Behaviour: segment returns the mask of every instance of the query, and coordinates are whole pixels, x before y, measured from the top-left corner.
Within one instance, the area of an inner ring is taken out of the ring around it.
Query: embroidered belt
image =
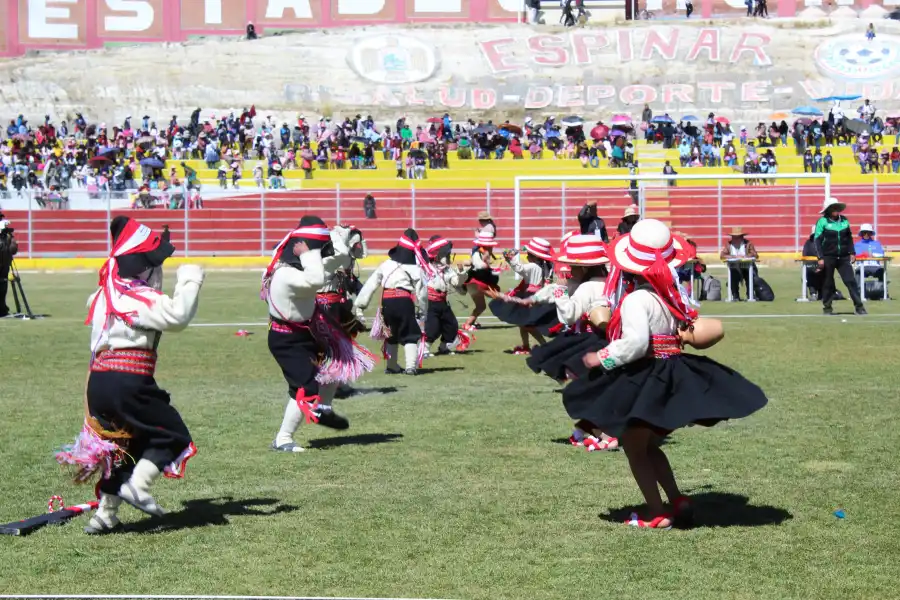
[[[395,288],[385,289],[383,295],[383,299],[395,299],[404,298],[409,299],[415,301],[415,297],[413,293],[403,289]]]
[[[291,334],[301,332],[307,332],[310,330],[308,322],[296,323],[285,321],[271,317],[270,320],[270,330],[280,333]]]
[[[128,350],[107,350],[97,353],[92,360],[90,368],[92,372],[117,372],[148,376],[154,375],[157,358],[156,351],[137,349]]]
[[[342,294],[337,292],[327,292],[325,293],[318,293],[316,296],[316,302],[319,304],[330,304],[343,303],[346,301],[346,297]]]
[[[654,358],[668,358],[682,354],[681,340],[678,336],[662,335],[652,335],[650,342],[650,349]]]
[[[446,301],[448,296],[448,292],[439,291],[429,287],[428,290],[428,300],[437,302]]]

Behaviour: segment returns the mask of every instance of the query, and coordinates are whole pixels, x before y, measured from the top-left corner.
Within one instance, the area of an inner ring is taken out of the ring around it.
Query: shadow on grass
[[[339,388],[335,395],[335,399],[343,399],[352,398],[369,395],[382,395],[397,392],[399,388],[392,386],[382,386],[384,387],[362,388],[351,388],[347,389]]]
[[[220,526],[229,525],[231,516],[271,516],[296,511],[300,507],[284,504],[280,504],[280,500],[272,498],[250,498],[242,500],[236,500],[230,497],[191,500],[184,502],[182,510],[159,517],[154,517],[132,524],[125,525],[121,531],[125,533],[144,533],[151,534],[209,526]],[[260,507],[275,507],[270,510],[260,510]]]
[[[455,366],[451,367],[444,367],[424,368],[418,369],[418,374],[422,375],[423,374],[446,372],[463,370],[463,366]]]
[[[309,444],[309,448],[313,449],[324,450],[351,445],[356,445],[363,446],[386,443],[391,443],[403,438],[403,435],[398,433],[371,433],[369,434],[362,434],[329,438],[322,438],[310,440]]]
[[[791,513],[781,508],[768,505],[751,505],[748,497],[738,494],[719,492],[702,492],[690,496],[694,506],[693,527],[741,527],[778,525],[794,517]],[[612,509],[606,513],[601,513],[599,517],[610,522],[623,523],[633,513],[643,514],[643,504]]]

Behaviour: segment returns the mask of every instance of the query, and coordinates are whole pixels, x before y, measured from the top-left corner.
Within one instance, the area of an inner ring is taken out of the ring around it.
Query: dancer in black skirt
[[[540,330],[546,331],[558,324],[555,307],[545,304],[525,304],[513,301],[532,296],[548,283],[552,283],[553,269],[552,255],[553,251],[548,241],[542,238],[532,238],[524,247],[529,262],[522,262],[520,254],[516,251],[505,252],[503,256],[514,273],[521,277],[520,283],[510,292],[491,301],[489,305],[492,312],[500,321],[519,326],[522,343],[510,352],[516,355],[529,355],[531,350],[530,337],[534,338],[538,344],[544,344],[545,340]]]
[[[426,254],[431,262],[434,272],[428,280],[427,292],[428,296],[428,309],[425,321],[425,341],[428,348],[437,340],[441,340],[436,355],[442,355],[465,351],[474,337],[459,328],[459,324],[447,296],[453,291],[464,293],[465,272],[456,269],[449,263],[452,252],[452,241],[436,235],[429,239],[429,244],[426,248]]]
[[[162,474],[171,478],[183,478],[187,460],[198,452],[189,431],[177,410],[170,403],[169,394],[158,387],[154,377],[158,346],[162,332],[183,330],[194,317],[204,274],[200,266],[184,265],[177,270],[177,283],[172,297],[162,294],[162,263],[175,252],[166,232],[161,235],[127,217],[113,218],[110,228],[113,245],[112,253],[100,272],[100,288],[89,300],[90,310],[86,323],[92,326],[91,346],[92,354],[85,401],[85,424],[75,444],[57,455],[57,461],[79,467],[76,481],[84,481],[99,472],[101,478],[97,487],[99,506],[84,532],[91,534],[105,533],[119,526],[118,511],[122,501],[150,515],[166,514],[150,493],[150,485]]]
[[[584,366],[582,358],[587,352],[596,352],[606,346],[606,326],[610,317],[609,304],[606,292],[607,266],[609,262],[606,245],[595,235],[575,235],[563,241],[556,262],[571,267],[571,276],[566,286],[554,285],[545,287],[534,296],[525,300],[525,304],[540,303],[554,305],[559,319],[567,328],[566,332],[547,343],[534,348],[526,363],[536,373],[543,372],[555,380],[562,382],[587,375],[588,369]],[[608,435],[586,420],[581,420],[576,423],[569,441],[573,446],[583,447],[588,451],[610,451],[619,449],[618,439]]]
[[[317,291],[326,283],[323,256],[330,257],[334,252],[329,231],[323,220],[315,216],[303,216],[297,229],[288,233],[276,248],[264,275],[261,295],[267,303],[270,321],[268,340],[269,349],[282,371],[288,386],[288,400],[280,429],[271,446],[274,451],[296,453],[303,452],[304,448],[294,440],[294,434],[303,420],[336,429],[347,429],[350,421],[334,412],[332,403],[337,384],[352,382],[374,366],[374,357],[350,338],[338,322],[331,319],[316,305]]]
[[[364,323],[354,315],[352,308],[352,298],[363,288],[358,276],[358,261],[367,257],[366,241],[361,230],[351,226],[336,226],[330,231],[331,241],[334,252],[331,256],[323,256],[323,265],[325,273],[325,285],[316,293],[316,302],[320,310],[333,321],[339,324],[351,339],[356,339],[358,334],[367,330]],[[348,384],[331,383],[320,387],[320,395],[324,404],[330,404],[335,397],[347,397],[353,395],[354,389]]]
[[[412,229],[407,229],[401,237],[397,245],[389,251],[389,257],[368,279],[357,297],[354,308],[359,314],[368,307],[375,292],[379,286],[383,287],[381,306],[373,322],[371,333],[372,338],[383,342],[383,355],[387,362],[385,373],[416,375],[425,351],[423,336],[417,317],[417,311],[424,312],[427,301],[427,294],[425,280],[433,271],[420,245],[418,234]],[[405,362],[405,369],[399,366],[398,345],[403,345]]]
[[[564,405],[571,418],[587,420],[622,441],[633,475],[647,503],[648,520],[641,520],[635,513],[627,523],[633,527],[670,528],[677,518],[687,518],[691,512],[691,503],[679,490],[669,463],[660,445],[662,439],[676,429],[694,424],[710,426],[724,420],[745,417],[764,407],[768,400],[761,389],[731,369],[705,357],[682,353],[683,342],[679,330],[689,330],[698,317],[696,311],[686,304],[673,271],[691,255],[683,251],[687,244],[673,235],[664,224],[652,218],[636,223],[630,234],[620,237],[611,244],[610,258],[614,268],[626,273],[636,286],[614,309],[607,330],[609,346],[584,356],[585,365],[591,369],[588,375],[571,382],[563,392]],[[664,489],[672,510],[665,508],[658,487]],[[606,283],[613,290],[614,273]]]
[[[467,290],[473,301],[473,310],[463,326],[464,331],[473,331],[478,328],[477,319],[487,308],[485,296],[495,298],[499,296],[499,276],[493,272],[492,263],[492,250],[497,244],[492,231],[484,230],[479,233],[474,242],[468,279],[466,283]]]

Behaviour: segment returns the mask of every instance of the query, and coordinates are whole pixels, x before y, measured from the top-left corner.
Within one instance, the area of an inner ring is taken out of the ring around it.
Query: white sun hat
[[[839,212],[840,212],[846,209],[846,204],[842,202],[839,199],[832,197],[825,199],[823,203],[823,207],[819,214],[824,214],[833,207]]]
[[[680,267],[691,257],[684,250],[686,243],[682,238],[673,235],[665,224],[655,219],[645,219],[637,222],[628,235],[617,238],[611,245],[610,255],[613,263],[625,271],[638,274],[644,273],[655,263],[657,252],[670,267]]]
[[[557,262],[572,265],[592,266],[606,264],[610,262],[607,252],[607,247],[598,236],[590,235],[584,235],[580,234],[569,237],[562,252],[557,258]]]

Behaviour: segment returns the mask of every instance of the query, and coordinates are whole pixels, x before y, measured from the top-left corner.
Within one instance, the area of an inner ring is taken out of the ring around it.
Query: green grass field
[[[159,481],[154,495],[175,514],[154,521],[127,507],[121,513],[128,532],[99,538],[82,534],[85,517],[23,538],[0,538],[0,593],[208,594],[413,597],[470,599],[605,598],[849,598],[899,598],[896,584],[900,511],[897,499],[900,396],[900,310],[891,303],[869,302],[870,317],[821,317],[821,305],[794,303],[799,287],[796,271],[763,270],[779,297],[774,304],[707,304],[703,314],[725,315],[727,337],[708,354],[741,371],[767,391],[770,405],[750,418],[709,429],[693,428],[676,432],[665,447],[684,490],[696,496],[699,526],[691,530],[639,531],[619,523],[641,498],[621,453],[587,453],[563,443],[571,428],[552,381],[529,372],[521,359],[501,352],[517,343],[518,333],[487,320],[470,355],[429,359],[422,377],[370,375],[357,386],[367,390],[396,386],[396,392],[364,395],[336,402],[352,423],[346,435],[305,425],[300,436],[314,447],[302,455],[277,454],[268,450],[284,409],[286,386],[266,347],[264,306],[257,297],[258,273],[208,273],[196,324],[232,324],[192,328],[163,338],[157,377],[183,415],[200,450],[183,481]],[[89,500],[91,488],[73,486],[53,460],[53,450],[73,439],[81,424],[83,385],[90,350],[84,303],[97,278],[94,274],[24,275],[33,308],[53,317],[35,322],[0,320],[0,410],[3,420],[0,448],[0,523],[40,514],[53,493],[73,503]],[[233,335],[241,327],[256,333],[247,339]],[[838,312],[853,312],[848,302],[838,302]]]

